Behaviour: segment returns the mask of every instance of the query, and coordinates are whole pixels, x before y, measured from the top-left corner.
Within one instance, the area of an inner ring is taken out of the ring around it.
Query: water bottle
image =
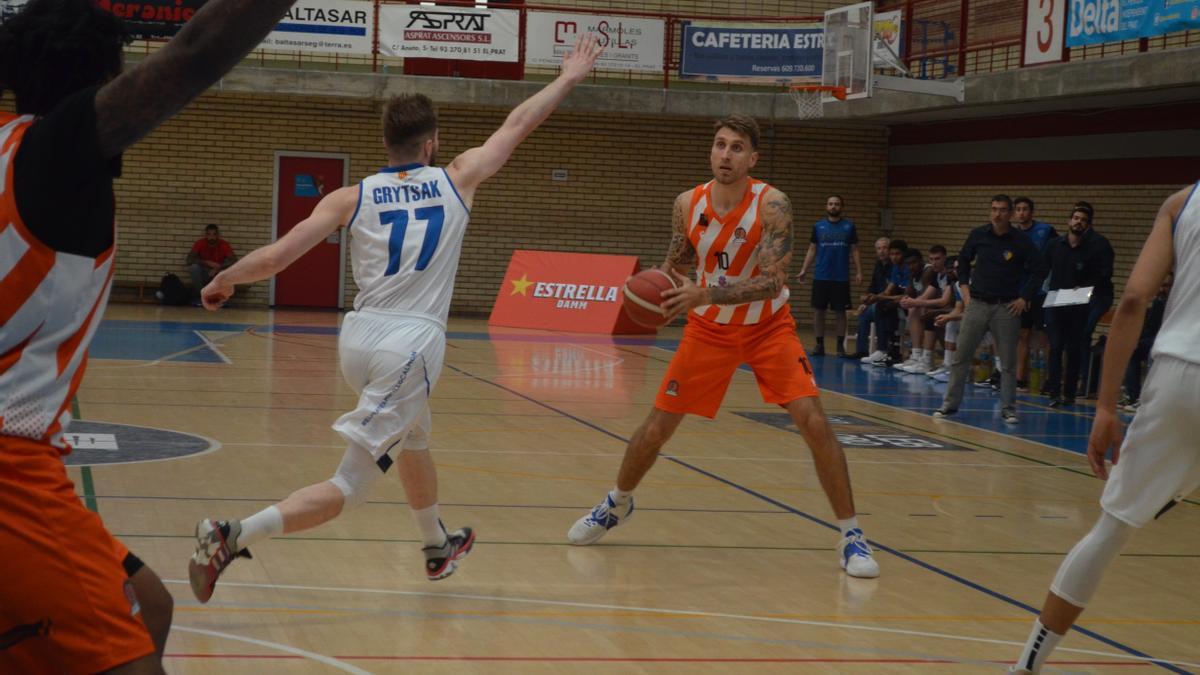
[[[1029,380],[1030,391],[1035,393],[1040,391],[1044,381],[1045,355],[1043,350],[1039,349],[1035,353],[1031,364],[1030,381]]]
[[[976,368],[976,381],[981,382],[985,381],[990,377],[992,369],[992,358],[988,348],[984,348],[980,355],[978,364]]]

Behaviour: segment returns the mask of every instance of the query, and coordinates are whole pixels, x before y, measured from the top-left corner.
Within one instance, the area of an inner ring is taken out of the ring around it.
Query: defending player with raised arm
[[[339,189],[321,200],[311,215],[277,241],[256,250],[214,278],[201,294],[204,305],[213,310],[231,297],[235,285],[265,279],[279,272],[342,225],[351,230],[351,262],[359,293],[339,332],[339,355],[343,376],[359,396],[357,407],[339,418],[333,426],[348,444],[341,463],[331,479],[296,490],[282,501],[244,519],[203,519],[196,525],[196,550],[188,566],[193,592],[202,603],[210,599],[219,576],[237,556],[249,556],[248,546],[274,536],[313,528],[364,502],[376,481],[395,463],[422,539],[426,576],[432,581],[450,576],[473,546],[474,533],[469,527],[448,533],[439,516],[436,469],[429,451],[431,424],[430,398],[444,362],[446,321],[471,204],[478,186],[501,169],[518,145],[554,111],[574,86],[585,78],[601,52],[595,36],[585,35],[564,59],[560,76],[511,112],[502,126],[481,146],[464,151],[444,169],[435,166],[438,143],[437,114],[430,99],[422,95],[400,95],[386,103],[383,120],[388,166],[355,186]]]
[[[1131,273],[1113,319],[1107,343],[1097,405],[1087,455],[1095,475],[1107,481],[1100,501],[1102,512],[1091,530],[1076,544],[1060,566],[1022,652],[1010,672],[1039,673],[1053,650],[1092,600],[1106,570],[1137,530],[1163,515],[1200,485],[1200,415],[1200,361],[1195,348],[1195,336],[1200,329],[1200,196],[1195,185],[1170,195],[1160,208],[1153,227]],[[1116,408],[1122,378],[1139,337],[1148,307],[1174,266],[1175,286],[1164,313],[1163,323],[1152,349],[1153,363],[1143,388],[1143,401],[1123,440]],[[1110,475],[1105,459],[1111,453],[1113,468]]]
[[[839,564],[853,577],[877,577],[880,570],[857,522],[845,456],[820,405],[819,393],[789,310],[786,271],[792,256],[792,208],[786,194],[748,175],[758,160],[759,127],[753,118],[735,113],[716,122],[710,153],[713,180],[679,195],[674,202],[671,243],[662,269],[673,275],[679,287],[663,292],[663,307],[672,318],[687,312],[688,320],[680,345],[662,381],[654,406],[627,446],[613,491],[568,530],[568,540],[575,545],[590,545],[630,517],[634,509],[633,493],[687,413],[714,417],[737,367],[746,362],[755,374],[764,402],[780,405],[789,413],[810,448],[820,481],[840,525]]]
[[[105,309],[114,272],[115,210],[113,180],[120,175],[120,154],[207,89],[265,37],[292,4],[292,0],[209,0],[170,42],[122,73],[122,50],[128,39],[123,23],[92,0],[32,0],[0,25],[0,90],[14,95],[16,114],[0,113],[0,176],[0,226],[0,404],[0,548],[5,560],[0,587],[0,673],[162,673],[162,653],[170,627],[173,602],[159,578],[105,529],[98,516],[82,507],[61,458],[71,450],[65,436],[71,421],[70,406],[84,374],[89,346]]]

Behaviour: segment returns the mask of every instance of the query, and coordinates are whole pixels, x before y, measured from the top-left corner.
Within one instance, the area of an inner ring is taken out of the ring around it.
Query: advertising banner
[[[381,54],[411,58],[426,58],[510,62],[519,62],[519,11],[491,9],[484,7],[462,7],[407,5],[381,5],[379,12],[379,41]]]
[[[903,12],[899,10],[885,12],[876,12],[873,19],[874,31],[873,51],[874,55],[874,66],[882,68],[894,67],[896,61],[900,60],[903,55]]]
[[[1200,28],[1200,0],[1069,0],[1066,45],[1072,47],[1157,36],[1169,33]]]
[[[662,72],[665,34],[665,22],[658,19],[556,12],[528,11],[526,18],[525,64],[537,66],[559,66],[562,56],[571,49],[581,33],[597,34],[604,50],[596,64],[596,69],[605,69],[650,72]]]
[[[98,0],[96,5],[124,20],[127,28],[132,36],[139,39],[152,38],[170,38],[204,5],[205,0],[146,0],[142,2],[114,2],[110,0]],[[24,4],[24,0],[20,2],[10,2],[6,4],[13,5]]]
[[[513,252],[506,274],[497,294],[489,325],[599,334],[641,334],[654,333],[655,329],[636,325],[624,314],[622,288],[626,279],[639,270],[638,257],[520,250]]]
[[[780,80],[802,77],[820,77],[822,72],[823,48],[823,28],[819,26],[790,26],[736,25],[693,22],[683,25],[680,72],[683,77],[730,78],[754,78]]]
[[[374,25],[374,10],[372,2],[365,0],[298,0],[276,27],[258,47],[264,49],[328,53],[371,54]]]

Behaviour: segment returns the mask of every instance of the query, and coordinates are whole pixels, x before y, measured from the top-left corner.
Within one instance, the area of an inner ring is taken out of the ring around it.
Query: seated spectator
[[[957,349],[957,336],[965,310],[965,304],[961,288],[957,278],[957,271],[958,261],[956,256],[949,259],[947,263],[948,276],[947,283],[951,291],[951,307],[948,312],[940,313],[933,317],[934,326],[939,330],[944,331],[943,337],[944,353],[943,363],[940,367],[927,373],[930,377],[940,382],[948,382],[950,370],[953,364]]]
[[[933,321],[936,314],[947,309],[951,303],[952,292],[949,286],[946,269],[947,252],[944,246],[934,245],[930,250],[930,263],[919,270],[913,268],[914,282],[907,297],[901,299],[900,307],[907,312],[907,321],[913,349],[910,361],[896,367],[910,373],[925,374],[933,370],[933,349],[935,345],[936,333]],[[914,265],[921,262],[920,252],[915,250],[906,255],[906,264]]]
[[[1173,274],[1168,274],[1163,283],[1158,294],[1148,309],[1142,331],[1128,366],[1124,382],[1125,399],[1122,403],[1123,409],[1128,412],[1136,412],[1140,404],[1140,397],[1142,386],[1142,362],[1149,366],[1151,349],[1162,323],[1166,304],[1173,282]]]
[[[876,309],[877,297],[887,286],[891,268],[889,254],[890,239],[886,237],[880,237],[874,244],[877,259],[875,263],[870,284],[857,309],[858,329],[856,344],[856,353],[847,357],[862,359],[870,354],[869,345],[870,328],[876,321]],[[877,330],[877,345],[883,345],[882,337]]]
[[[898,361],[898,354],[893,354],[891,347],[892,337],[899,323],[898,302],[904,297],[911,282],[911,274],[908,267],[903,264],[904,257],[908,245],[904,240],[896,239],[889,244],[888,253],[891,264],[887,287],[874,298],[877,341],[877,350],[870,355],[861,359],[863,363],[879,366],[888,366],[893,360]]]
[[[195,242],[187,256],[186,263],[191,274],[193,304],[199,305],[200,292],[210,279],[222,270],[232,265],[237,259],[230,244],[219,236],[219,227],[214,224],[208,224],[205,228],[205,236]]]

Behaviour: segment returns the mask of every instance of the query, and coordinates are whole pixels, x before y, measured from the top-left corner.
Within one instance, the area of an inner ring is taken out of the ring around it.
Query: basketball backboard
[[[822,80],[823,85],[845,87],[847,100],[870,97],[873,92],[873,42],[874,32],[872,2],[863,2],[825,11]]]

